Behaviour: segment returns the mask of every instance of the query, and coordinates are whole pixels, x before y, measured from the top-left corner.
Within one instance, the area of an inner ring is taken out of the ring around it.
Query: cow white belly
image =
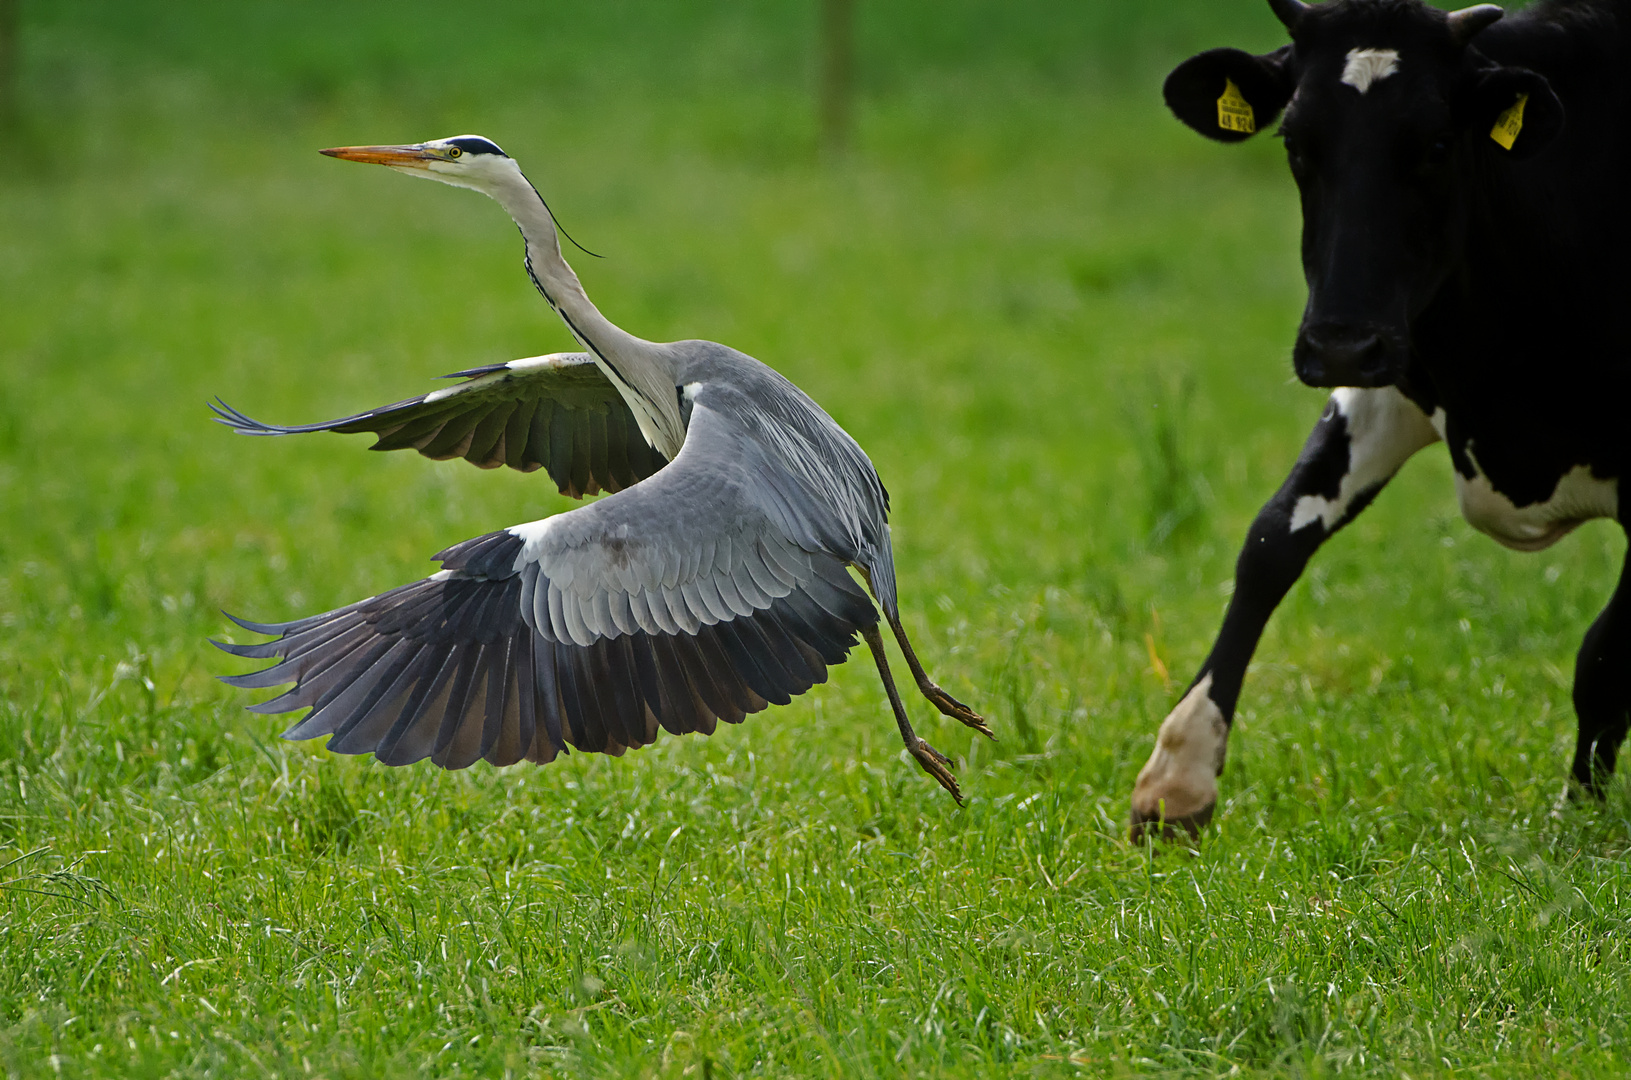
[[[1464,517],[1473,526],[1508,547],[1521,551],[1537,551],[1548,547],[1584,521],[1618,515],[1618,480],[1594,478],[1588,466],[1575,467],[1561,478],[1551,498],[1545,502],[1518,507],[1493,487],[1480,470],[1471,480],[1456,472],[1457,492]]]
[[[1472,479],[1454,471],[1458,498],[1464,518],[1475,528],[1512,549],[1529,552],[1543,550],[1589,519],[1618,517],[1618,480],[1595,477],[1588,466],[1578,464],[1560,479],[1550,499],[1518,508],[1507,496],[1496,489],[1478,465],[1474,449],[1470,444],[1465,451],[1476,472]],[[1440,408],[1431,419],[1442,438],[1446,415]]]

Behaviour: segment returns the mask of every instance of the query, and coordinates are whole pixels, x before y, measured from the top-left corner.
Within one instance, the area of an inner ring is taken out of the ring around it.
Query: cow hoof
[[[1212,680],[1209,673],[1183,698],[1161,724],[1153,753],[1136,780],[1131,802],[1129,836],[1135,843],[1155,839],[1193,839],[1210,820],[1218,798],[1216,778],[1224,764],[1228,727],[1221,710],[1209,696]]]
[[[1602,804],[1606,797],[1606,786],[1601,783],[1590,784],[1582,781],[1577,777],[1570,776],[1564,783],[1558,796],[1554,801],[1550,816],[1555,820],[1559,820],[1583,807],[1587,808]]]
[[[1216,805],[1215,801],[1194,812],[1177,818],[1165,817],[1160,814],[1146,816],[1135,806],[1131,811],[1129,829],[1129,840],[1135,844],[1152,843],[1156,841],[1190,843],[1198,840],[1200,831],[1210,822]]]

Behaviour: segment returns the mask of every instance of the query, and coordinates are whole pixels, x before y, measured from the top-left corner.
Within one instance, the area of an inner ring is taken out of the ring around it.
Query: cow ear
[[[1179,65],[1166,79],[1163,90],[1167,105],[1181,121],[1207,137],[1226,142],[1239,142],[1274,122],[1294,90],[1288,67],[1290,45],[1260,57],[1237,49],[1220,48],[1198,54]]]
[[[1527,158],[1544,149],[1562,132],[1565,122],[1564,108],[1546,79],[1532,70],[1514,67],[1494,66],[1477,73],[1467,106],[1468,122],[1475,136],[1488,135],[1501,149],[1497,151],[1516,159]]]

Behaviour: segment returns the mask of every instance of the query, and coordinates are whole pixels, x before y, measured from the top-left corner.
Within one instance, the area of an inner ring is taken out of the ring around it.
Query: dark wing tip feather
[[[221,681],[248,690],[293,682],[292,689],[250,708],[260,714],[313,710],[285,733],[294,739],[331,735],[329,749],[341,753],[370,753],[388,765],[430,758],[442,767],[461,768],[481,758],[503,765],[522,757],[545,762],[568,747],[615,755],[653,741],[659,730],[712,733],[718,721],[735,723],[773,703],[784,704],[827,677],[827,666],[845,661],[857,629],[877,622],[877,612],[836,560],[764,609],[675,634],[657,633],[655,626],[579,646],[536,635],[522,615],[535,589],[550,587],[537,568],[519,565],[523,540],[506,530],[456,543],[435,557],[450,575],[430,577],[332,612],[288,623],[257,623],[224,613],[242,629],[276,638],[255,646],[211,641],[226,653],[247,659],[282,658],[281,664]]]
[[[253,622],[236,616],[222,609],[221,614],[242,628],[251,632],[268,635],[283,635],[297,623],[270,624]],[[305,622],[309,620],[301,620],[298,622]]]
[[[280,646],[280,642],[276,640],[260,644],[246,645],[220,641],[212,638],[209,643],[224,652],[237,657],[249,659],[266,659],[278,656],[277,650]]]
[[[218,397],[213,401],[205,402],[214,414],[213,420],[241,434],[261,436],[275,436],[289,433],[288,429],[255,420]]]
[[[381,425],[390,423],[390,418],[406,409],[424,402],[421,396],[365,412],[311,424],[297,425],[281,425],[258,421],[220,399],[207,403],[216,421],[242,434],[257,436],[277,436],[332,431],[344,434],[353,434],[379,430]]]
[[[438,376],[442,379],[450,379],[461,378],[472,379],[508,369],[509,365],[504,363],[479,366]]]
[[[295,682],[298,676],[294,674],[283,674],[277,670],[284,665],[279,664],[272,667],[239,675],[217,677],[224,683],[242,689],[265,689],[287,683]]]

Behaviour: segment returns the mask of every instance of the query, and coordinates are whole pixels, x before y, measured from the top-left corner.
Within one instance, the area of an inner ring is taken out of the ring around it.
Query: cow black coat
[[[1245,670],[1268,618],[1321,543],[1363,510],[1410,455],[1442,439],[1450,452],[1463,513],[1473,525],[1514,549],[1539,550],[1595,516],[1627,521],[1618,492],[1631,460],[1626,404],[1631,386],[1631,264],[1628,259],[1631,104],[1631,0],[1547,0],[1511,18],[1490,4],[1447,14],[1415,0],[1269,0],[1292,42],[1266,56],[1219,48],[1188,59],[1168,76],[1164,96],[1177,117],[1207,137],[1234,143],[1283,118],[1280,128],[1304,213],[1302,257],[1309,296],[1292,356],[1300,379],[1335,392],[1288,479],[1255,520],[1237,564],[1236,587],[1214,648],[1185,696],[1166,719],[1133,796],[1132,833],[1197,829],[1209,819]],[[1581,790],[1601,793],[1631,718],[1631,589],[1624,572],[1612,599],[1587,634],[1577,661],[1574,695],[1580,730],[1571,774]]]

